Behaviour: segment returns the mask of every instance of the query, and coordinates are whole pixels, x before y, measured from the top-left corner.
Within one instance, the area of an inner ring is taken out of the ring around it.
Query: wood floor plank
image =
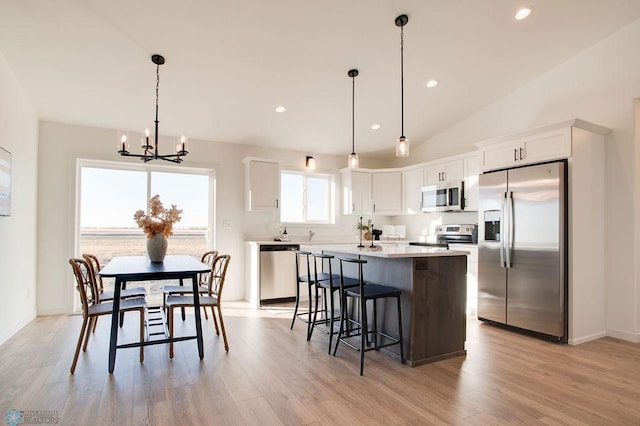
[[[68,373],[81,322],[80,316],[48,316],[35,319],[0,347],[0,414],[10,409],[57,411],[61,424],[98,425],[154,425],[201,424],[231,425],[274,424],[338,425],[399,424],[405,425],[442,424],[477,425],[514,423],[560,425],[640,424],[640,345],[609,338],[572,346],[543,341],[478,322],[473,318],[467,318],[467,355],[409,369],[383,352],[367,352],[364,378],[358,375],[359,354],[342,345],[335,357],[327,354],[327,335],[316,330],[310,342],[306,342],[306,325],[298,322],[290,331],[291,305],[253,310],[243,303],[228,303],[223,307],[231,351],[225,353],[222,338],[214,334],[213,320],[203,321],[205,359],[200,361],[195,341],[176,342],[174,359],[169,359],[167,345],[146,347],[144,364],[139,362],[137,349],[119,349],[114,374],[107,374],[109,322],[102,318],[86,352],[81,352],[74,376]],[[120,343],[137,340],[137,318],[130,314],[119,334]],[[193,334],[192,311],[184,322],[176,315],[176,334]]]

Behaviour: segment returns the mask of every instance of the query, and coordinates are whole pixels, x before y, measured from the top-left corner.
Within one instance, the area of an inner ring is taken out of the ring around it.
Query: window
[[[290,172],[282,171],[281,176],[281,197],[280,221],[284,223],[333,223],[334,219],[333,208],[333,175],[314,174],[299,172]]]
[[[146,211],[148,199],[157,193],[166,208],[175,203],[183,211],[181,221],[174,224],[174,235],[169,238],[169,254],[188,254],[199,259],[203,253],[213,248],[212,231],[213,223],[213,171],[187,168],[168,168],[160,166],[139,166],[84,160],[78,162],[79,189],[77,210],[79,214],[78,254],[89,253],[96,255],[103,265],[116,256],[146,254],[146,236],[133,219],[134,212],[141,209]],[[161,293],[162,282],[150,282],[147,294],[154,297]],[[113,282],[105,282],[108,287]]]

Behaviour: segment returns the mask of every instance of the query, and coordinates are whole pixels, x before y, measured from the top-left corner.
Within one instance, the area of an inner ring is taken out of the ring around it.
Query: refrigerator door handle
[[[503,195],[501,202],[501,209],[500,232],[500,267],[503,268],[506,266],[504,253],[505,249],[504,237],[505,237],[504,231],[505,229],[504,221],[505,217],[505,205],[507,193],[505,192]]]
[[[505,248],[506,256],[506,267],[511,269],[512,265],[512,255],[513,241],[514,225],[513,221],[514,217],[513,210],[513,193],[511,190],[508,194],[507,199],[508,223],[509,231],[506,239],[506,250]]]

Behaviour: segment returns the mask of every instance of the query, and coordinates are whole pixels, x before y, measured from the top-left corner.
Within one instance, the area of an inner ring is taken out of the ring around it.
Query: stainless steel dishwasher
[[[271,245],[268,244],[264,245],[260,245],[260,303],[278,302],[295,300],[297,282],[295,271],[295,255],[294,250],[299,250],[299,245],[295,244],[277,244]]]

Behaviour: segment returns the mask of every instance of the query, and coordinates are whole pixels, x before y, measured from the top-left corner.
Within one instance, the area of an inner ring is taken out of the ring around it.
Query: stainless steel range
[[[477,225],[473,224],[455,224],[451,225],[442,225],[435,227],[437,242],[442,243],[477,243]]]
[[[450,225],[440,225],[435,228],[436,234],[436,242],[410,242],[410,245],[433,247],[448,247],[448,244],[457,243],[477,243],[477,225],[473,224],[454,224]]]

